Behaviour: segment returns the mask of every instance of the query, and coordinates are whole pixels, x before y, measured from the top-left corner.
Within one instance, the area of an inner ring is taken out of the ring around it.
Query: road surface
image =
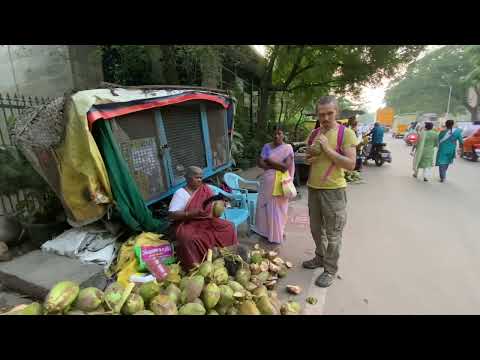
[[[443,184],[438,182],[438,168],[435,169],[433,181],[425,183],[412,177],[410,150],[402,141],[388,138],[388,145],[393,157],[393,163],[377,168],[373,163],[361,173],[367,183],[349,186],[348,223],[345,230],[340,267],[341,279],[328,289],[322,314],[480,314],[480,233],[477,228],[480,212],[480,164],[458,159],[449,170],[447,182]]]

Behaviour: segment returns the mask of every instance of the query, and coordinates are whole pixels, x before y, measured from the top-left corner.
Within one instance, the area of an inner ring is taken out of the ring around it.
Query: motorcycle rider
[[[372,155],[376,152],[379,151],[384,141],[384,130],[382,126],[377,122],[375,122],[373,129],[366,135],[368,136],[372,135],[372,139],[371,144],[372,142],[372,147],[370,151],[370,155]]]

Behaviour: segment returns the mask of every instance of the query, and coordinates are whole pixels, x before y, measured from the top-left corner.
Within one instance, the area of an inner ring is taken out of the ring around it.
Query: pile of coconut
[[[267,251],[256,245],[250,253],[247,263],[241,257],[221,248],[214,259],[212,250],[208,251],[206,258],[203,262],[187,273],[183,271],[179,264],[170,264],[168,274],[164,281],[153,281],[141,284],[130,283],[125,287],[117,282],[108,286],[105,291],[92,287],[81,289],[75,282],[63,281],[55,285],[50,291],[43,304],[35,303],[15,307],[6,314],[29,315],[55,314],[60,315],[178,315],[295,315],[301,312],[300,303],[290,300],[282,304],[275,290],[278,279],[286,276],[288,271],[293,265],[279,257],[275,251]],[[287,284],[287,289],[291,294],[298,295],[301,291],[300,287]]]

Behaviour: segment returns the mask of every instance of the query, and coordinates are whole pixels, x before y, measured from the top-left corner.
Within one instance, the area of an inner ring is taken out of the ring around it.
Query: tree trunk
[[[179,84],[179,79],[177,70],[176,65],[176,54],[175,49],[173,45],[162,45],[161,47],[163,55],[163,60],[164,68],[163,72],[165,81],[169,85],[175,85]]]
[[[150,58],[151,64],[151,70],[152,68],[151,75],[152,83],[155,84],[162,85],[166,83],[165,76],[164,62],[164,58],[162,50],[162,46],[158,45],[147,46],[147,50]]]

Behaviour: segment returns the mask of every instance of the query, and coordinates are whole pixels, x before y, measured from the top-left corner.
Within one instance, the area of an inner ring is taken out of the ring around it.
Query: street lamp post
[[[449,87],[449,95],[448,99],[446,115],[445,116],[445,120],[448,120],[448,118],[450,106],[451,97],[452,87],[448,81],[443,78],[443,79],[448,87]]]

